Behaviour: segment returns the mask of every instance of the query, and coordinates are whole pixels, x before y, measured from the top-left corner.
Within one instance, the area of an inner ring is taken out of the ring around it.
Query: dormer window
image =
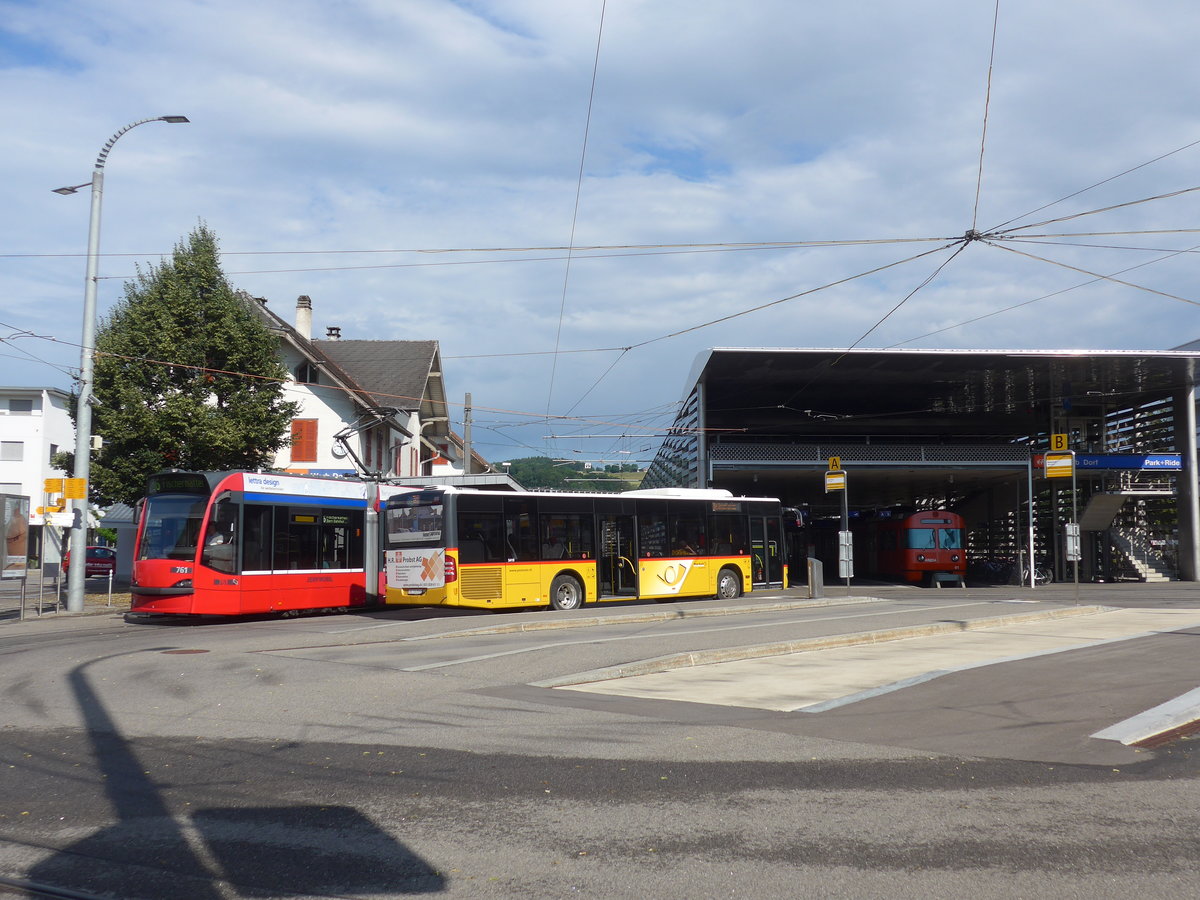
[[[319,369],[310,362],[306,361],[301,363],[295,368],[294,373],[295,378],[298,383],[315,384],[319,384]]]

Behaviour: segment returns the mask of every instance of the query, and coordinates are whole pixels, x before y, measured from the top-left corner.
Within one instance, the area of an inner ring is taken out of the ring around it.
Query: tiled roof
[[[268,307],[265,300],[240,291],[244,303],[272,330],[283,334],[307,357],[327,370],[333,378],[355,392],[366,405],[411,410],[419,409],[431,374],[437,361],[438,342],[431,340],[315,340],[305,338],[290,324]]]
[[[319,340],[310,342],[318,352],[351,377],[353,383],[374,406],[394,407],[405,410],[418,410],[437,356],[438,342],[429,340]]]

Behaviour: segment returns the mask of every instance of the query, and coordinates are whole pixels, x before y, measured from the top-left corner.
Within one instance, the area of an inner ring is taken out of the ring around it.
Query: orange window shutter
[[[300,462],[315,462],[317,458],[317,419],[296,419],[292,421],[291,436],[291,459],[293,463]]]

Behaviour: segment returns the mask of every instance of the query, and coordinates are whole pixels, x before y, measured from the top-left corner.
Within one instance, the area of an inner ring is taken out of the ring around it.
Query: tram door
[[[752,515],[750,521],[752,584],[758,586],[783,583],[783,536],[778,518]]]
[[[635,541],[635,516],[606,514],[599,517],[599,547],[597,559],[598,586],[600,597],[637,596],[637,555]]]

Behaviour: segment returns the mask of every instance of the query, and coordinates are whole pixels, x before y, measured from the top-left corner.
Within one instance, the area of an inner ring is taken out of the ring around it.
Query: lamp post
[[[91,185],[91,199],[81,349],[80,379],[76,418],[76,442],[73,473],[74,479],[82,479],[86,487],[90,470],[92,399],[96,321],[96,301],[103,172],[107,156],[118,139],[132,128],[151,122],[184,123],[190,122],[185,116],[161,116],[136,121],[118,130],[102,148],[96,160],[91,181],[80,185],[55,189],[54,193],[71,194],[86,186]],[[88,501],[86,490],[84,498],[72,501],[76,517],[69,544],[69,550],[75,561],[68,574],[67,612],[82,612],[84,605],[84,584],[86,576],[86,561]]]

